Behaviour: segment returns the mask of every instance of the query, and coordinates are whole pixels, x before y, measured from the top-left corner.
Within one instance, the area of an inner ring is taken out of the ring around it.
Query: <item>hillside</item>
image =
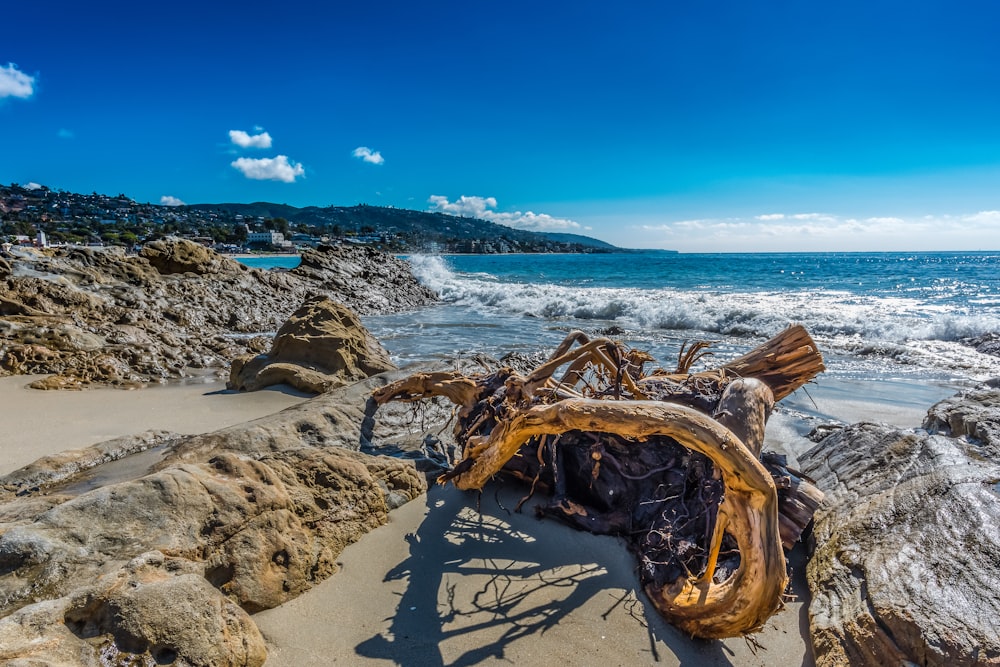
[[[296,207],[265,202],[247,204],[229,203],[192,205],[187,208],[224,215],[241,215],[247,218],[283,218],[294,226],[298,224],[327,229],[338,227],[342,230],[361,233],[365,227],[381,233],[391,233],[423,239],[430,242],[445,243],[451,240],[495,242],[501,239],[532,245],[545,241],[576,246],[594,251],[616,251],[616,247],[598,239],[576,234],[535,232],[508,227],[480,219],[454,216],[441,213],[364,205],[348,207]]]
[[[0,186],[0,242],[136,246],[164,236],[180,236],[230,252],[247,248],[254,232],[280,232],[285,240],[283,248],[291,248],[290,244],[314,247],[322,243],[349,243],[371,245],[390,252],[489,253],[618,252],[622,250],[597,239],[575,234],[534,232],[512,228],[481,219],[458,217],[441,213],[364,205],[355,206],[299,207],[267,202],[206,204],[170,206],[137,202],[126,195],[78,194],[35,184],[21,185]]]

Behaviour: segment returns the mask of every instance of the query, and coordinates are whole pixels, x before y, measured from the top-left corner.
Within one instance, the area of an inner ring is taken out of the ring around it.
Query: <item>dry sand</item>
[[[527,507],[522,515],[512,512],[523,490],[496,486],[486,489],[476,509],[476,494],[439,487],[392,513],[390,522],[346,549],[339,560],[343,570],[293,601],[254,616],[269,645],[268,667],[319,665],[562,665],[813,665],[806,640],[807,624],[803,600],[790,602],[756,638],[759,648],[739,638],[722,641],[692,640],[661,620],[638,589],[634,559],[619,540],[580,532],[551,520],[537,520]],[[801,554],[796,554],[795,591],[805,591]]]
[[[0,475],[9,473],[43,456],[87,446],[125,435],[137,434],[150,429],[161,429],[183,434],[205,433],[274,413],[305,400],[307,396],[288,389],[243,393],[227,391],[221,382],[201,382],[181,384],[154,385],[136,390],[102,388],[79,391],[42,391],[25,388],[27,384],[42,376],[11,376],[0,379]]]
[[[755,637],[758,647],[742,639],[709,641],[691,640],[662,620],[638,590],[634,559],[619,540],[582,533],[551,520],[537,520],[528,507],[521,515],[512,511],[523,489],[497,485],[478,496],[440,487],[392,513],[391,522],[346,549],[341,556],[342,571],[295,600],[254,616],[269,644],[268,667],[341,664],[409,666],[495,664],[538,665],[811,665],[805,602],[803,547],[792,553],[794,599]],[[222,384],[183,384],[132,391],[97,389],[80,392],[42,392],[23,388],[32,378],[0,377],[0,400],[4,421],[0,434],[0,475],[48,454],[154,428],[184,433],[206,432],[269,414],[304,400],[301,395],[277,390],[238,394],[224,391]],[[909,426],[921,413],[894,405],[890,421]]]

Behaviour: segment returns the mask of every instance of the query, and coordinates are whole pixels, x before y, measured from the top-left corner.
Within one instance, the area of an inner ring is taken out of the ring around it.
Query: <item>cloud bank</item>
[[[260,133],[253,135],[241,130],[229,130],[229,136],[232,143],[243,148],[270,148],[272,144],[272,138],[267,132],[258,130],[259,128],[254,129]]]
[[[182,206],[186,205],[184,201],[174,196],[165,195],[160,198],[160,204],[166,206]]]
[[[0,66],[0,99],[11,97],[26,99],[30,97],[34,94],[34,88],[35,78],[20,71],[15,64],[9,63],[4,67]]]
[[[572,220],[554,217],[547,214],[537,214],[531,211],[523,212],[498,212],[494,210],[497,206],[497,201],[494,197],[462,196],[452,203],[446,196],[432,195],[428,200],[431,210],[457,216],[478,218],[511,227],[533,231],[561,231],[580,228],[580,224]]]
[[[288,157],[284,155],[279,155],[273,158],[250,158],[242,157],[232,162],[231,166],[238,170],[247,178],[255,180],[270,180],[288,183],[294,182],[296,178],[304,175],[304,169],[301,164],[289,161]]]
[[[359,146],[351,153],[355,158],[359,158],[365,162],[373,164],[384,164],[384,159],[379,151],[373,151],[369,148],[365,146]]]
[[[986,210],[975,213],[958,215],[933,215],[906,218],[897,216],[853,217],[822,213],[770,213],[746,217],[687,219],[658,223],[648,223],[632,226],[647,242],[655,238],[657,246],[693,252],[880,251],[946,250],[981,247],[990,250],[1000,236],[1000,211]]]

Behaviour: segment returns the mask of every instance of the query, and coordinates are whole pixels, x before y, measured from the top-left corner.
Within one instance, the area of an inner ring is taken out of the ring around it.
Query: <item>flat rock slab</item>
[[[336,572],[339,552],[362,535],[387,521],[389,512],[426,491],[426,479],[408,461],[358,452],[366,419],[365,400],[372,387],[386,380],[375,378],[327,394],[274,415],[204,435],[146,433],[39,460],[0,479],[0,664],[135,664],[260,665],[265,657],[263,642],[249,614],[283,604]]]
[[[815,515],[815,552],[807,571],[811,591],[810,624],[817,665],[896,665],[908,663],[932,666],[1000,665],[1000,463],[992,437],[997,431],[997,390],[985,387],[931,408],[924,429],[902,430],[885,425],[860,423],[831,434],[799,459],[805,471],[826,494],[826,502]]]

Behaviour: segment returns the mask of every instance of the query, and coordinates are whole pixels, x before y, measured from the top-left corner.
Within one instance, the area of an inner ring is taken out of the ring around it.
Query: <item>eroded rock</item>
[[[264,640],[249,614],[219,592],[202,576],[200,564],[180,558],[168,558],[158,551],[141,555],[72,595],[27,606],[0,620],[0,660],[32,664],[96,665],[169,664],[217,666],[232,665],[259,666],[267,657]]]
[[[304,592],[336,571],[336,558],[345,547],[388,519],[389,511],[426,491],[426,479],[408,461],[360,453],[363,429],[373,438],[364,405],[372,388],[387,381],[380,376],[326,394],[266,418],[194,437],[152,432],[50,457],[0,479],[0,661],[47,660],[46,664],[154,664],[260,664],[256,631],[246,614],[276,606]]]
[[[239,357],[233,361],[228,385],[230,389],[257,390],[267,386],[284,383],[309,393],[321,393],[395,368],[384,348],[365,328],[355,314],[345,307],[322,295],[317,295],[308,299],[280,328],[268,354]]]
[[[923,423],[923,428],[931,432],[940,433],[954,437],[969,437],[990,452],[990,458],[1000,462],[1000,389],[994,382],[943,400],[931,407]]]
[[[810,623],[818,666],[912,664],[955,667],[1000,664],[1000,559],[1000,462],[988,440],[996,433],[996,413],[986,408],[996,392],[985,388],[959,399],[950,399],[930,409],[927,425],[946,425],[956,437],[871,424],[856,424],[833,433],[800,458],[804,470],[826,494],[826,502],[816,514],[814,532],[817,547],[807,569],[811,592]],[[964,434],[979,434],[977,442]]]
[[[167,275],[182,273],[192,273],[200,275],[217,274],[236,274],[248,268],[229,258],[222,256],[203,246],[185,239],[167,238],[148,243],[141,250],[139,256],[147,260],[160,274]]]
[[[304,253],[302,270],[280,272],[248,268],[189,241],[171,239],[150,243],[139,257],[127,256],[119,249],[62,248],[45,250],[15,249],[4,260],[9,268],[0,272],[0,374],[56,374],[60,377],[39,382],[37,388],[81,388],[90,384],[129,385],[206,373],[223,374],[233,358],[260,350],[257,334],[276,330],[309,295],[323,294],[363,315],[403,310],[431,303],[436,297],[417,282],[405,262],[365,247],[325,247]]]

